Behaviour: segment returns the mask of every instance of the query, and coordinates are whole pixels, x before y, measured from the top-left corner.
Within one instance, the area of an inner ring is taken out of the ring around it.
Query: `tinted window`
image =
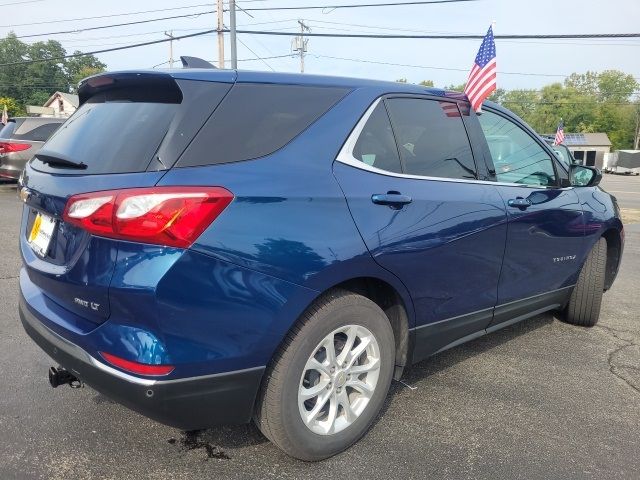
[[[178,164],[178,167],[224,163],[252,159],[271,154],[288,143],[321,116],[348,92],[344,88],[257,84],[237,84],[231,90],[185,152]]]
[[[90,174],[135,172],[144,171],[150,163],[168,128],[179,105],[167,103],[115,102],[85,103],[59,128],[46,144],[40,153],[65,158],[75,162],[84,162],[87,166],[87,170],[68,170],[69,174]],[[47,168],[35,160],[37,169]]]
[[[16,129],[11,138],[18,140],[36,141],[45,142],[62,124],[62,122],[58,122],[44,123],[40,120],[36,121],[31,121],[27,119]]]
[[[395,98],[387,101],[389,113],[404,165],[404,172],[414,175],[466,179],[476,179],[476,170],[466,131],[459,111],[454,103],[441,101],[406,98]]]
[[[400,173],[402,171],[399,157],[391,126],[384,103],[380,102],[367,121],[353,149],[353,156],[358,160],[368,165],[387,171]]]
[[[551,157],[547,153],[529,134],[520,127],[506,118],[491,112],[485,111],[478,117],[486,138],[496,172],[497,180],[501,182],[546,186],[551,185],[556,185],[556,178]]]

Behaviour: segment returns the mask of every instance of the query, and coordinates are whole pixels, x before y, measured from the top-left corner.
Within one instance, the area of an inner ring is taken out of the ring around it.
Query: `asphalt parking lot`
[[[627,225],[623,264],[615,286],[605,295],[600,325],[589,330],[564,324],[548,313],[443,353],[419,364],[403,379],[411,388],[395,382],[383,414],[367,436],[349,451],[319,464],[308,464],[288,458],[265,439],[253,425],[186,433],[155,423],[116,404],[90,389],[50,388],[45,374],[52,361],[34,345],[23,331],[17,315],[19,256],[16,242],[21,208],[13,185],[0,185],[0,246],[0,452],[0,479],[112,479],[353,478],[450,478],[454,479],[575,478],[638,478],[640,466],[640,223]],[[607,176],[602,185],[616,194],[630,219],[640,207],[640,177]]]

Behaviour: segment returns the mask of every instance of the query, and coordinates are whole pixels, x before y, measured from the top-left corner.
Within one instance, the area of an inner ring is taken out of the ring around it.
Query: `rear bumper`
[[[18,180],[26,164],[27,159],[21,154],[22,152],[7,153],[9,154],[0,155],[0,178],[6,178]]]
[[[255,400],[265,367],[260,367],[225,373],[168,380],[160,380],[136,377],[111,367],[94,358],[83,349],[49,329],[32,313],[21,294],[19,312],[25,331],[52,359],[97,391],[129,408],[166,425],[185,430],[201,429],[224,424],[238,424],[250,421]]]
[[[17,169],[7,168],[3,166],[0,166],[0,178],[10,179],[17,180],[19,179],[22,171],[22,169]]]

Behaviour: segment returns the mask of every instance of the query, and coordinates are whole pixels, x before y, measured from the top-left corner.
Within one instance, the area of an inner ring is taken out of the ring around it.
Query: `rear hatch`
[[[159,72],[123,72],[92,77],[81,84],[79,92],[81,106],[49,140],[29,163],[22,182],[21,197],[25,203],[21,233],[21,250],[29,278],[50,300],[97,325],[109,317],[109,286],[117,256],[119,241],[95,236],[63,220],[63,212],[70,196],[83,193],[153,186],[174,163],[231,87],[235,76],[234,72],[223,72],[213,81],[199,81],[174,78],[171,74]]]

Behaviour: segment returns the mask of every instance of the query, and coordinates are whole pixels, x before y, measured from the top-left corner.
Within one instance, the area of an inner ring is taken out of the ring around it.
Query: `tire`
[[[568,304],[565,311],[565,320],[569,323],[580,326],[591,327],[597,324],[599,318],[604,288],[606,263],[607,257],[607,246],[605,238],[600,238],[594,246],[588,256],[583,266],[579,276],[578,281],[572,293]]]
[[[388,319],[378,305],[365,297],[343,290],[334,290],[322,296],[306,311],[288,334],[265,374],[254,417],[255,423],[265,436],[291,457],[307,461],[318,461],[342,452],[362,437],[374,421],[383,405],[389,389],[395,364],[395,344],[393,332]],[[337,364],[329,361],[328,350],[322,345],[330,345],[328,338],[334,346],[336,359],[340,361],[343,352],[347,359],[333,372],[328,366]],[[300,400],[314,388],[322,392],[309,400]],[[314,358],[321,363],[322,370],[309,367]],[[314,420],[304,421],[303,416],[312,419],[317,406],[319,412]],[[320,410],[321,398],[328,397],[324,407]],[[366,346],[365,352],[360,355],[356,352]],[[355,339],[346,354],[351,337]],[[353,368],[348,366],[353,356]],[[338,412],[334,417],[330,416],[332,411]],[[368,394],[364,386],[373,392]],[[334,411],[331,405],[337,405]]]

